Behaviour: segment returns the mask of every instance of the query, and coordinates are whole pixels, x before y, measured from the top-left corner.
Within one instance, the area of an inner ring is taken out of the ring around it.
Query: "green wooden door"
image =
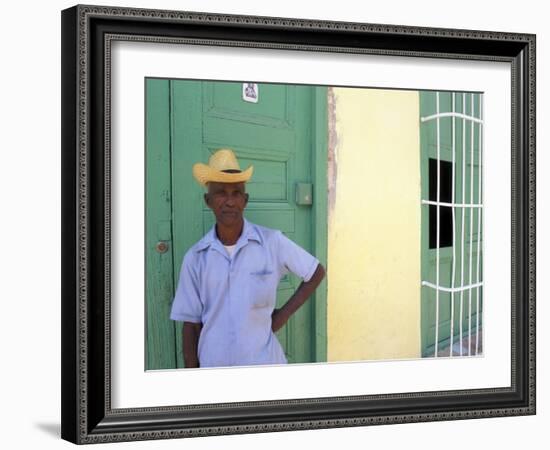
[[[482,208],[468,206],[440,208],[439,261],[437,265],[437,205],[423,204],[421,216],[421,268],[423,284],[421,294],[421,343],[423,356],[434,356],[436,335],[438,343],[439,356],[450,356],[448,347],[460,340],[465,338],[481,330],[482,288],[463,289],[482,281],[482,228]],[[450,115],[439,118],[439,134],[436,119],[421,122],[421,160],[422,200],[437,201],[437,158],[438,144],[440,163],[439,168],[440,202],[468,205],[479,204],[480,170],[480,125],[476,122]],[[480,94],[420,92],[420,116],[427,118],[436,114],[439,100],[439,114],[452,112],[480,118]],[[425,282],[436,285],[438,264],[439,268],[439,287],[454,288],[455,292],[439,291],[439,312],[436,308],[437,296],[436,290]]]
[[[203,201],[203,190],[191,176],[191,166],[197,162],[207,162],[210,154],[220,147],[233,148],[243,169],[254,164],[254,176],[246,186],[251,198],[244,215],[252,222],[278,229],[324,262],[326,254],[326,227],[319,226],[317,218],[326,214],[326,122],[326,93],[324,89],[302,86],[259,84],[257,103],[244,101],[242,95],[243,84],[230,82],[207,82],[187,80],[147,80],[148,102],[147,111],[147,135],[158,136],[147,140],[148,146],[159,145],[163,150],[147,148],[147,200],[148,227],[155,233],[155,227],[165,235],[151,236],[147,243],[151,259],[147,293],[148,323],[148,368],[183,367],[181,344],[181,324],[169,321],[166,306],[170,305],[181,262],[187,249],[201,238],[214,223],[214,217]],[[308,362],[326,359],[326,295],[322,286],[315,296],[297,312],[278,335],[289,362]],[[313,205],[300,205],[296,200],[296,183],[313,183],[317,194]],[[300,283],[294,276],[286,276],[280,283],[277,296],[279,306],[287,300]],[[170,209],[171,219],[167,224],[163,217],[164,209]],[[159,254],[158,241],[167,242],[161,249]],[[162,131],[153,129],[150,123],[159,126]],[[171,357],[158,355],[159,349]],[[167,260],[166,264],[159,264],[159,258]],[[154,111],[157,102],[162,111]],[[163,284],[162,293],[157,286]]]

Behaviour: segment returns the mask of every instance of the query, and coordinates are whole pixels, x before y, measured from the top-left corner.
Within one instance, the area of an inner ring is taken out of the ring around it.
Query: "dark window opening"
[[[448,247],[452,246],[453,238],[452,209],[450,206],[440,206],[439,235],[439,248]],[[439,202],[452,203],[452,163],[447,161],[440,160],[440,178],[439,183],[440,189]],[[429,249],[437,248],[437,205],[429,205]],[[429,158],[429,201],[437,201],[437,160]]]

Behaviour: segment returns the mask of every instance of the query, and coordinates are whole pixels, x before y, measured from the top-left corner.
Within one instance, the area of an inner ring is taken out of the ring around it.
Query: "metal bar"
[[[453,357],[454,328],[454,294],[455,272],[455,263],[456,259],[455,250],[455,209],[452,207],[452,250],[453,254],[451,272],[451,312],[450,337],[449,356]],[[456,150],[455,145],[455,122],[456,118],[453,114],[452,119],[452,133],[451,137],[452,141],[452,183],[451,201],[455,203],[455,154]],[[452,93],[452,112],[455,113],[455,93]]]
[[[445,113],[437,113],[437,114],[424,117],[421,117],[421,122],[428,122],[426,121],[436,120],[440,118],[449,117],[457,117],[473,122],[480,123],[484,123],[481,119],[463,114],[455,112],[449,112]]]
[[[482,127],[480,123],[479,127],[478,140],[478,202],[481,203],[482,173]],[[476,333],[475,354],[477,355],[479,351],[479,338],[480,332],[479,328],[480,316],[480,303],[479,299],[480,289],[478,286],[476,289]],[[478,209],[478,227],[477,258],[476,279],[479,284],[480,281],[480,263],[481,223],[482,217],[481,210]],[[482,119],[482,107],[481,94],[479,100],[479,115]]]
[[[465,118],[462,117],[462,178],[462,201],[464,204],[465,198],[465,138],[466,140],[465,131]],[[463,209],[461,216],[461,285],[464,286],[464,238],[465,216],[465,209]],[[463,290],[460,293],[460,317],[459,321],[460,333],[460,343],[463,339],[463,305],[464,301]],[[462,99],[462,109],[464,113],[466,109],[466,96],[463,92]],[[463,356],[463,349],[461,344],[460,347],[460,356]]]
[[[470,202],[473,203],[474,175],[474,123],[470,121]],[[473,255],[472,251],[473,241],[473,210],[470,210],[470,225],[469,266],[469,278],[468,278],[470,285],[472,282],[472,261]],[[468,329],[469,333],[468,342],[468,356],[471,356],[471,349],[472,329],[471,325],[472,305],[472,291],[468,290]],[[472,116],[474,111],[474,96],[473,92],[470,96],[470,108]]]
[[[423,204],[430,205],[437,205],[456,208],[483,208],[483,204],[471,204],[457,203],[439,202],[427,200],[421,200],[422,205]]]
[[[432,288],[439,291],[448,292],[462,292],[471,289],[479,288],[479,287],[483,286],[483,282],[481,282],[469,285],[451,288],[446,287],[437,285],[429,282],[427,281],[422,281],[422,286],[424,286]]]
[[[437,115],[436,122],[437,156],[437,190],[436,199],[439,204],[440,201],[440,119],[439,115],[440,109],[440,96],[439,92],[436,92],[436,111]],[[435,211],[437,211],[436,216],[436,285],[439,285],[439,258],[440,236],[440,207],[438,204]],[[436,290],[436,308],[435,341],[435,357],[438,357],[439,322],[439,290]]]

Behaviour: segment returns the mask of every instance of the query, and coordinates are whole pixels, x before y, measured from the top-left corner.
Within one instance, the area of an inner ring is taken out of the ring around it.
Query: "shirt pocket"
[[[249,294],[250,304],[252,308],[273,308],[275,305],[277,285],[275,278],[275,271],[268,269],[263,269],[259,270],[252,270],[249,275],[250,279],[250,289]]]

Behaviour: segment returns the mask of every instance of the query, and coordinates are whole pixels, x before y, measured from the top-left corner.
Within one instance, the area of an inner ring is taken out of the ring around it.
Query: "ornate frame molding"
[[[62,437],[76,443],[91,443],[293,430],[535,414],[535,76],[535,35],[356,23],[93,6],[76,6],[63,12],[62,75],[63,79],[62,180],[63,193],[62,368]],[[509,388],[309,399],[174,407],[112,410],[110,398],[110,182],[110,91],[111,43],[118,40],[319,51],[510,62],[512,68],[512,384]],[[220,411],[231,412],[233,420],[221,420]],[[103,125],[96,121],[98,110],[103,118]],[[160,35],[151,35],[153,22]],[[243,30],[254,40],[240,37]],[[96,380],[102,373],[104,380]]]

